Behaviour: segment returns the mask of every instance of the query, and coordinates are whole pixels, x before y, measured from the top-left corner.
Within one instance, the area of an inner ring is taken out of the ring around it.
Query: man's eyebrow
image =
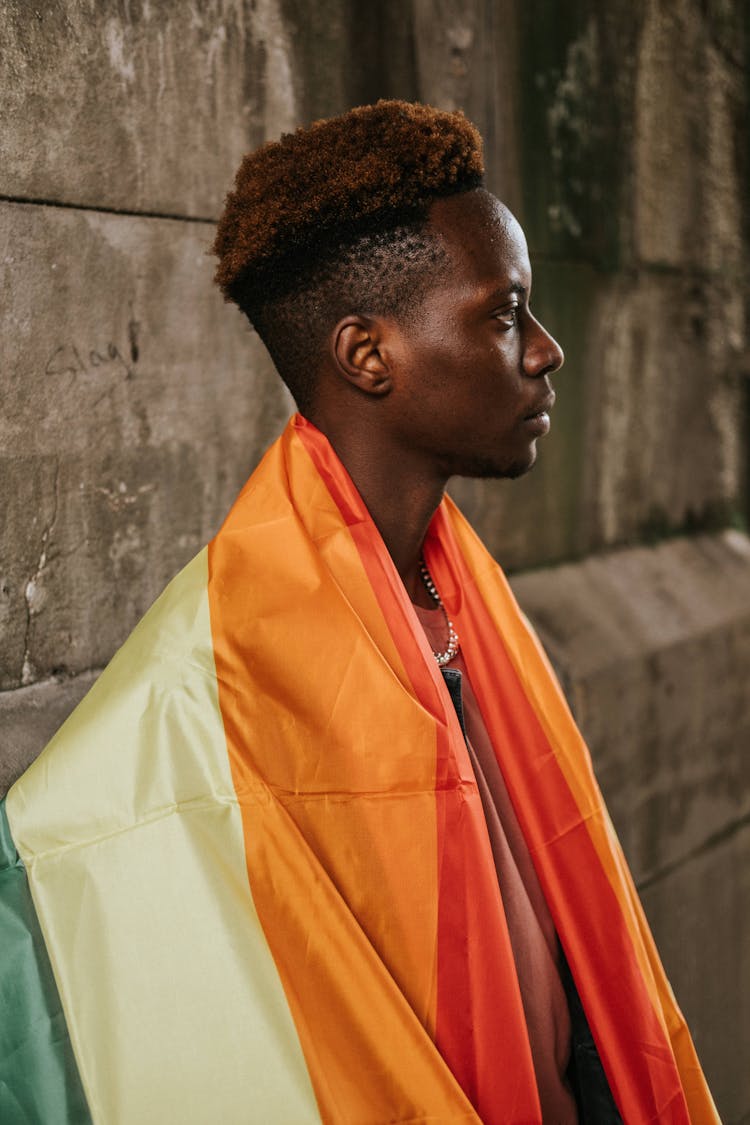
[[[500,286],[487,295],[487,301],[493,301],[506,298],[512,295],[518,295],[525,298],[528,293],[527,287],[518,282],[512,282],[506,286]]]

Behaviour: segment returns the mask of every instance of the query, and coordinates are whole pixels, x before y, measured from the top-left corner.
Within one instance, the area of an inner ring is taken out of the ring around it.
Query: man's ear
[[[387,360],[382,351],[383,327],[379,319],[362,316],[350,315],[339,321],[331,336],[331,351],[337,370],[342,378],[365,393],[380,396],[387,394],[392,388],[391,374]]]

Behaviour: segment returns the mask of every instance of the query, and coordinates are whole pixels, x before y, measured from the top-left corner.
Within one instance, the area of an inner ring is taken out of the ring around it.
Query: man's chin
[[[528,456],[523,460],[501,462],[494,459],[478,457],[474,460],[464,464],[452,475],[475,479],[516,479],[528,473],[536,463],[537,456],[536,445],[529,452]]]

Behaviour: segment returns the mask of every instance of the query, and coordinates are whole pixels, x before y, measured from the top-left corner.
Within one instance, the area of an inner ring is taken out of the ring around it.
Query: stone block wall
[[[54,0],[43,6],[8,0],[0,13],[0,267],[0,783],[5,787],[37,753],[164,585],[210,535],[292,406],[255,334],[211,285],[213,224],[242,153],[281,131],[386,95],[464,108],[486,137],[488,184],[513,207],[527,230],[534,269],[534,309],[567,351],[553,426],[534,472],[519,482],[457,481],[452,491],[514,578],[517,593],[550,650],[584,732],[675,988],[688,1015],[726,1122],[750,1121],[747,938],[750,557],[747,537],[750,404],[747,334],[748,156],[746,143],[748,7],[739,0],[619,0],[551,5],[542,0],[381,0],[233,0],[142,2]]]

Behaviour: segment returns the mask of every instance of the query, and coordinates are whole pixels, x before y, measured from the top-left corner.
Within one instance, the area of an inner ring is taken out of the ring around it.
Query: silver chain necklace
[[[458,653],[460,645],[459,638],[452,622],[449,618],[434,582],[431,576],[424,559],[420,559],[420,575],[427,592],[443,613],[448,630],[448,645],[443,652],[433,652],[434,657],[440,667],[447,665]]]

